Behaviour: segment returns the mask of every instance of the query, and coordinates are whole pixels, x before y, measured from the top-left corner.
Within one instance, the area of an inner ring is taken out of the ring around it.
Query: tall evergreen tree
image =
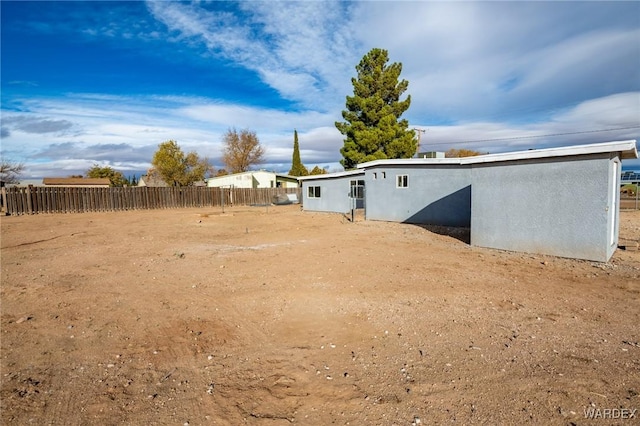
[[[309,173],[307,169],[303,164],[300,157],[298,137],[297,130],[294,130],[294,143],[292,161],[292,165],[290,170],[288,174],[291,176],[307,176]]]
[[[351,78],[355,95],[346,97],[346,109],[342,113],[345,122],[335,122],[336,127],[346,138],[340,151],[343,156],[341,163],[345,169],[352,169],[359,163],[381,159],[411,158],[415,154],[417,147],[414,130],[408,129],[408,120],[399,118],[410,106],[411,98],[409,94],[405,100],[401,101],[400,97],[408,88],[408,81],[404,80],[398,81],[402,68],[401,62],[388,65],[388,53],[385,49],[374,48],[365,55],[356,67],[358,78]]]

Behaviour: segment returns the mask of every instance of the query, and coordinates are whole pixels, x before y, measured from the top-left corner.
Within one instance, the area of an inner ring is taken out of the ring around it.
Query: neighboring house
[[[107,178],[43,178],[41,183],[45,186],[68,187],[110,187],[110,180]]]
[[[137,187],[145,187],[143,186],[152,187],[168,187],[169,185],[156,173],[149,173],[145,175],[142,175],[138,181]]]
[[[607,261],[617,248],[619,215],[619,190],[622,159],[639,157],[634,140],[458,158],[379,160],[358,165],[359,172],[364,174],[364,203],[366,219],[437,225],[471,227],[471,245],[600,261]],[[346,212],[351,208],[350,195],[343,185],[322,183],[353,179],[355,171],[302,178],[304,210]],[[311,187],[320,187],[319,197],[309,195]],[[581,195],[566,189],[574,187],[580,181]]]
[[[246,188],[274,188],[278,187],[287,188],[296,188],[299,186],[297,177],[261,170],[259,171],[251,171],[209,178],[207,183],[209,187],[223,187]]]

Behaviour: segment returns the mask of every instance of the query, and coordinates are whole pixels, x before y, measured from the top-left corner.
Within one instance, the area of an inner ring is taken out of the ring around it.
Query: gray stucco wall
[[[446,226],[469,227],[471,219],[471,167],[456,165],[430,165],[428,166],[379,166],[368,168],[365,172],[366,193],[365,191],[366,216],[367,220],[377,220]],[[408,175],[408,188],[397,188],[397,175]],[[382,177],[383,171],[386,177]]]
[[[354,176],[348,176],[332,178],[326,178],[302,181],[302,199],[303,209],[307,211],[318,211],[327,212],[348,213],[352,208],[352,201],[349,196],[350,190],[350,180],[356,180],[363,179],[362,175],[356,175]],[[321,198],[308,198],[308,186],[320,186],[321,190]]]
[[[616,249],[618,237],[619,194],[618,189],[619,172],[614,178],[614,163],[618,157],[611,154],[599,154],[570,157],[515,161],[473,165],[472,172],[471,221],[471,245],[600,261],[607,261]]]

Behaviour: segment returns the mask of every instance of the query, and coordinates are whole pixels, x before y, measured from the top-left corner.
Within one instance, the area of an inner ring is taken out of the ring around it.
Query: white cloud
[[[28,175],[36,177],[45,172],[51,177],[57,168],[64,174],[82,173],[96,161],[105,161],[114,166],[120,164],[130,169],[134,166],[143,171],[150,167],[151,158],[158,144],[170,139],[176,140],[184,151],[193,151],[212,160],[219,166],[222,149],[222,136],[231,126],[239,129],[248,128],[256,132],[262,144],[267,148],[267,164],[290,163],[293,144],[293,130],[297,128],[302,138],[310,138],[304,141],[310,159],[326,162],[337,161],[337,154],[342,136],[334,129],[326,132],[326,124],[332,124],[331,117],[315,111],[290,112],[231,104],[201,98],[142,96],[131,97],[94,94],[69,94],[63,98],[31,98],[22,102],[23,112],[3,113],[3,126],[33,122],[35,116],[41,122],[48,122],[50,117],[64,117],[64,122],[74,127],[75,133],[47,134],[46,138],[35,138],[17,126],[9,127],[9,137],[3,137],[3,153],[26,163]]]
[[[640,49],[637,16],[640,11],[638,4],[553,2],[370,2],[357,4],[358,36],[369,47],[388,48],[391,61],[404,63],[402,77],[409,81],[409,92],[412,96],[412,108],[406,113],[410,119],[433,117],[435,124],[440,120],[459,122],[477,120],[505,120],[516,116],[534,121],[551,109],[572,106],[586,100],[614,93],[640,89]]]
[[[212,56],[235,62],[257,73],[266,84],[278,91],[283,98],[299,102],[302,106],[326,109],[341,101],[341,95],[348,88],[349,80],[344,78],[345,72],[354,66],[353,47],[359,44],[352,36],[349,24],[349,7],[339,2],[292,2],[283,7],[275,7],[271,2],[252,2],[240,3],[242,14],[207,10],[202,5],[168,2],[152,2],[147,4],[154,17],[164,23],[170,31],[179,34],[178,40],[188,39],[191,43],[200,42],[205,44]]]

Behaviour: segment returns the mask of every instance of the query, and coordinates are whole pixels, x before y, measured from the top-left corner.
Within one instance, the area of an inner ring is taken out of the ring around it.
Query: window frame
[[[354,198],[355,199],[360,200],[364,199],[364,195],[365,181],[364,179],[354,179],[350,180],[350,198]],[[353,197],[354,189],[355,186],[358,190],[356,192],[355,197]]]
[[[308,198],[321,198],[321,186],[311,186],[311,184],[308,188],[308,190],[307,194]]]
[[[401,174],[397,175],[396,176],[396,188],[408,188],[409,186],[408,174]]]

